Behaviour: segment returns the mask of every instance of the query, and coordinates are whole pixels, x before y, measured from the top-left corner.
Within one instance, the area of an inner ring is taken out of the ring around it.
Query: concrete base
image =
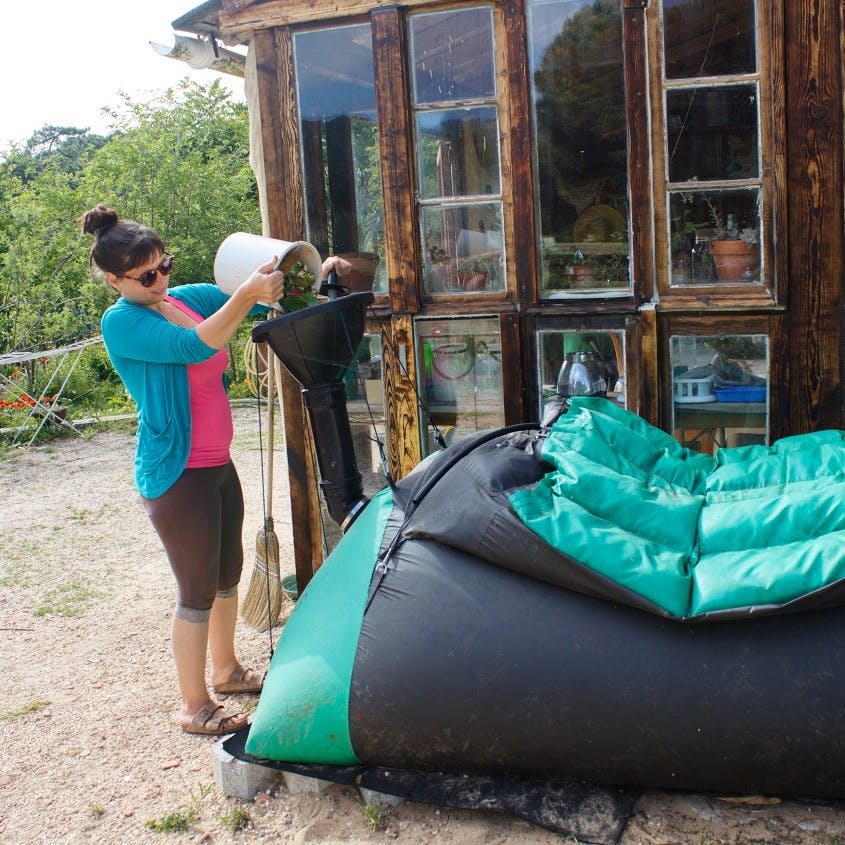
[[[275,769],[239,760],[228,753],[223,747],[223,743],[229,736],[224,736],[212,748],[212,756],[215,781],[218,788],[224,796],[233,797],[246,800],[252,799],[256,794],[278,778],[279,772]]]
[[[406,799],[401,796],[394,795],[365,788],[359,786],[359,791],[363,799],[366,804],[381,804],[387,806],[397,806],[403,803]]]
[[[282,773],[284,781],[289,793],[294,794],[298,793],[317,792],[326,791],[334,782],[315,778],[284,771]]]

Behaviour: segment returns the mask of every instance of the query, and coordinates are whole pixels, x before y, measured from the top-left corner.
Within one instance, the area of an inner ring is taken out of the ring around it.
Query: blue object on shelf
[[[759,386],[744,386],[718,387],[714,389],[717,402],[764,402],[766,399],[766,385]]]

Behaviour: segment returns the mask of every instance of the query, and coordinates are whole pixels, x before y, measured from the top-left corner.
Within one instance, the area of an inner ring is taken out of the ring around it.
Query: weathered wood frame
[[[786,206],[783,195],[775,190],[778,162],[782,162],[784,137],[777,122],[776,96],[782,91],[784,66],[781,48],[774,45],[782,45],[783,12],[780,0],[758,0],[758,43],[773,45],[772,49],[758,51],[758,78],[760,127],[759,133],[762,168],[760,183],[762,217],[763,277],[759,285],[723,284],[671,287],[667,236],[667,196],[668,184],[665,155],[667,131],[664,107],[664,88],[662,76],[663,44],[659,3],[651,3],[646,12],[647,35],[650,64],[652,127],[653,196],[655,225],[655,261],[661,309],[696,309],[703,305],[723,307],[764,308],[786,304],[787,290],[781,290],[778,281],[784,269],[784,256],[775,252],[782,241],[776,237],[776,226],[781,226],[786,214]]]
[[[536,208],[531,161],[533,151],[524,0],[493,0],[502,151],[504,231],[508,260],[507,295],[460,301],[468,314],[498,314],[502,339],[505,416],[508,423],[532,417],[534,388],[527,383],[535,358],[533,327],[540,321],[559,319],[561,327],[583,315],[606,318],[608,326],[625,325],[628,407],[650,421],[668,425],[671,399],[668,342],[673,333],[765,333],[770,339],[770,437],[841,426],[845,423],[841,377],[845,350],[842,302],[845,235],[843,228],[843,40],[845,9],[838,0],[758,0],[767,49],[761,57],[761,132],[764,136],[770,232],[769,284],[758,290],[668,290],[668,251],[661,239],[666,220],[657,0],[622,0],[628,128],[633,290],[630,299],[583,298],[564,302],[539,302],[537,285]],[[288,238],[304,235],[303,192],[290,189],[301,182],[290,26],[344,23],[367,17],[373,27],[390,295],[378,299],[375,309],[389,329],[384,354],[390,469],[398,478],[420,459],[420,424],[415,391],[414,315],[456,313],[457,302],[420,302],[412,122],[409,106],[405,16],[414,10],[448,8],[453,3],[407,0],[399,7],[387,0],[273,0],[255,5],[244,0],[221,0],[220,34],[235,41],[250,34],[257,60],[270,235]],[[320,564],[322,549],[315,471],[298,386],[288,380],[284,393],[286,440],[290,465],[297,573],[308,576]]]

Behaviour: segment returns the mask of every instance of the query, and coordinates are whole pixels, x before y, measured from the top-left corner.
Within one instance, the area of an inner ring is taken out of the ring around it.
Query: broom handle
[[[267,363],[268,387],[268,425],[267,448],[266,494],[267,510],[266,518],[272,520],[273,473],[274,459],[274,439],[275,417],[274,409],[275,377],[274,354],[269,345],[265,344]]]

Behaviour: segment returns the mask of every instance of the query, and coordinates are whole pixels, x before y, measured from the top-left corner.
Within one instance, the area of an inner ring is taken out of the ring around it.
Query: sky
[[[120,105],[119,90],[140,99],[145,94],[175,85],[185,76],[204,85],[220,78],[238,101],[243,101],[243,79],[206,70],[193,70],[187,63],[156,55],[149,42],[173,45],[172,20],[201,5],[202,0],[142,0],[135,2],[121,0],[54,0],[48,3],[18,0],[4,3],[1,20],[4,34],[0,57],[0,153],[12,144],[22,144],[34,131],[46,124],[81,127],[104,134],[110,126],[100,109]]]

